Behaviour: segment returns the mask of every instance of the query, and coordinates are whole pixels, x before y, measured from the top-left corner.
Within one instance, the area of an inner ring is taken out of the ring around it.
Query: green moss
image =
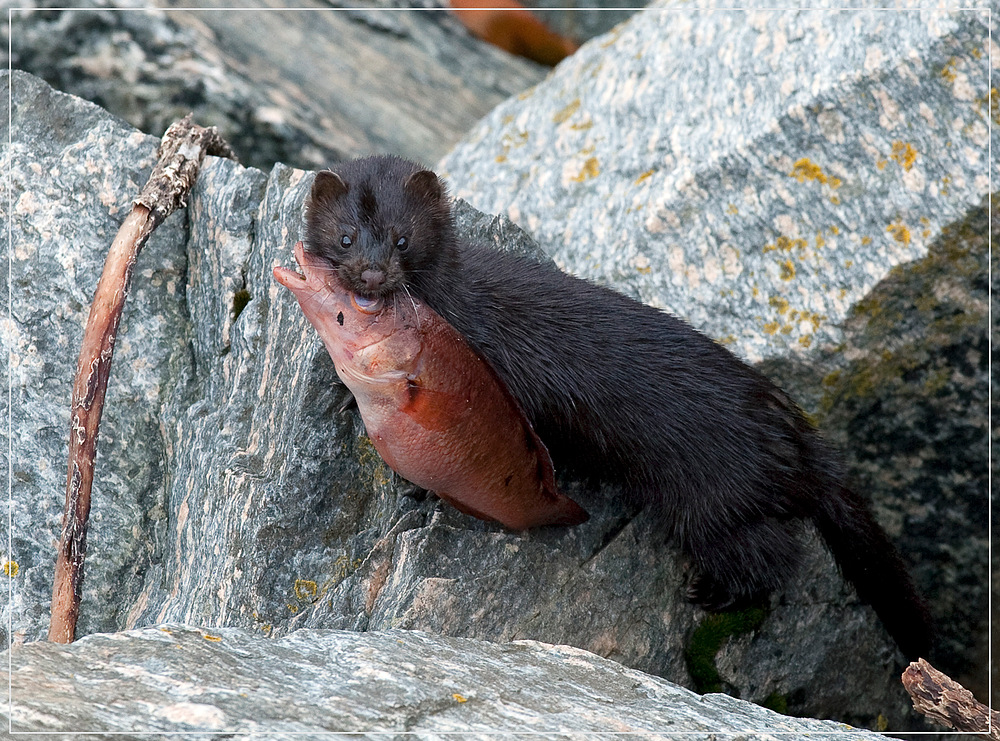
[[[763,702],[759,703],[764,707],[784,715],[788,715],[788,700],[786,695],[778,692],[772,692]]]
[[[685,650],[685,660],[688,671],[695,684],[695,690],[700,693],[719,692],[723,690],[722,681],[715,664],[715,658],[721,648],[730,638],[744,635],[758,628],[767,616],[767,612],[764,608],[754,607],[741,610],[709,614],[693,632]]]

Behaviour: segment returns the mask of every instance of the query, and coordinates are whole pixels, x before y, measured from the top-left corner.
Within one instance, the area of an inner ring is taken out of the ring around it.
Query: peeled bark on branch
[[[979,733],[990,738],[1000,741],[1000,714],[975,700],[971,692],[941,672],[935,669],[923,658],[908,665],[901,678],[904,687],[910,695],[915,709],[935,723],[958,731]]]
[[[203,128],[193,124],[190,115],[168,127],[158,149],[158,162],[111,245],[91,308],[82,343],[71,399],[69,453],[65,507],[54,578],[49,641],[67,643],[73,641],[80,606],[87,530],[99,428],[119,323],[137,256],[154,229],[176,209],[183,207],[206,153],[235,159],[231,149],[221,138],[215,128]]]

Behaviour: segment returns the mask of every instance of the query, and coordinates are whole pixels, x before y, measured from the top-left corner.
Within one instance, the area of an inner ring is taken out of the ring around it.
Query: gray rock
[[[173,3],[171,9],[123,0],[88,0],[72,9],[46,10],[44,1],[14,10],[11,39],[13,67],[37,74],[56,87],[96,102],[145,132],[160,136],[169,124],[191,111],[202,125],[217,125],[245,163],[268,170],[276,161],[317,170],[337,160],[374,152],[389,152],[428,162],[437,160],[470,126],[499,102],[539,81],[545,70],[474,40],[441,12],[423,12],[404,5],[392,10],[337,10],[317,0],[282,9],[265,2],[244,2],[239,10],[209,10],[201,2]],[[2,49],[7,50],[7,26],[0,30]]]
[[[648,3],[634,0],[559,0],[525,0],[524,5],[531,8],[534,14],[544,21],[549,27],[564,35],[581,42],[610,31],[617,25],[625,21]]]
[[[485,118],[441,163],[455,194],[486,212],[504,214],[526,229],[562,267],[676,313],[754,363],[792,392],[845,451],[857,488],[872,494],[878,515],[913,567],[919,586],[928,597],[941,635],[940,665],[985,692],[987,589],[987,419],[986,206],[990,177],[1000,174],[987,146],[998,143],[996,108],[986,90],[990,63],[988,2],[960,10],[851,10],[770,10],[757,1],[745,10],[697,10],[661,1],[581,49],[527,96],[507,101]]]
[[[314,738],[333,732],[365,733],[367,738],[400,738],[399,734],[432,739],[460,732],[463,738],[483,739],[522,734],[535,738],[617,738],[624,733],[640,733],[646,738],[712,739],[718,734],[744,734],[762,738],[803,739],[851,730],[855,739],[883,738],[836,723],[787,717],[724,695],[700,695],[578,649],[532,642],[498,644],[405,631],[363,633],[303,630],[273,641],[235,629],[167,625],[117,634],[89,636],[69,646],[39,644],[17,647],[2,663],[0,678],[14,686],[12,705],[0,707],[0,716],[16,732],[45,732],[60,740],[86,731],[98,739],[141,739],[149,733],[184,733],[190,739],[218,738],[218,734],[266,734],[269,739]]]
[[[417,502],[374,452],[355,412],[338,413],[345,396],[322,345],[289,296],[269,276],[272,265],[289,263],[310,178],[280,165],[268,176],[228,161],[208,159],[184,214],[177,214],[141,255],[114,366],[97,467],[80,635],[169,621],[240,627],[264,635],[282,635],[301,625],[369,630],[402,627],[494,640],[530,639],[572,644],[682,683],[732,692],[794,711],[871,724],[881,712],[895,729],[914,723],[897,682],[896,654],[868,608],[854,601],[823,550],[813,547],[798,579],[763,612],[730,616],[720,624],[682,599],[683,566],[646,521],[607,492],[589,492],[573,481],[565,486],[594,516],[585,526],[512,533],[463,515],[430,497]],[[55,92],[20,72],[8,79],[15,106],[13,146],[3,151],[14,177],[12,274],[17,291],[2,341],[12,354],[13,425],[14,525],[11,537],[14,600],[7,606],[16,644],[44,636],[64,483],[66,407],[84,312],[117,220],[146,175],[155,143],[84,102]],[[859,686],[867,692],[849,698],[829,688]],[[493,232],[515,229],[498,221]]]
[[[980,697],[987,697],[986,644],[989,581],[987,444],[989,393],[988,281],[989,219],[992,215],[994,245],[1000,236],[1000,209],[984,200],[961,221],[945,227],[924,258],[898,266],[853,308],[844,325],[844,344],[833,353],[818,356],[816,368],[832,368],[816,385],[823,390],[817,411],[830,435],[844,450],[857,489],[873,493],[879,518],[903,547],[916,580],[929,599],[938,634],[937,666],[957,677]]]
[[[618,287],[651,304],[674,311],[753,362],[781,355],[806,356],[812,347],[839,343],[846,314],[894,265],[921,258],[945,225],[959,220],[986,195],[989,181],[989,104],[985,85],[989,63],[987,11],[928,10],[917,13],[866,11],[683,10],[661,3],[641,12],[606,37],[592,40],[527,95],[507,100],[476,126],[439,165],[457,195],[484,212],[505,214],[531,234],[558,263],[583,276]]]
[[[2,159],[10,196],[0,204],[4,224],[10,223],[10,260],[0,261],[0,275],[11,288],[12,304],[3,296],[1,379],[13,395],[0,398],[0,418],[12,420],[11,459],[3,445],[4,472],[12,484],[13,501],[6,503],[13,527],[8,532],[6,515],[2,524],[4,552],[12,554],[5,572],[16,572],[10,601],[4,604],[3,630],[12,623],[15,641],[37,639],[47,631],[55,541],[59,534],[65,491],[70,395],[83,329],[108,247],[154,163],[156,142],[91,104],[58,92],[26,74],[0,75],[3,114]],[[86,605],[80,624],[80,634],[122,626],[150,562],[158,558],[155,532],[164,515],[165,483],[170,474],[160,407],[176,386],[178,369],[190,365],[186,305],[185,212],[170,217],[151,237],[135,270],[134,286],[125,307],[99,441],[92,521],[92,557],[86,563]],[[12,143],[7,145],[8,91],[14,96]]]
[[[638,668],[703,688],[718,687],[795,711],[874,725],[879,714],[893,729],[908,729],[913,719],[897,682],[896,654],[867,607],[857,604],[822,549],[814,546],[797,580],[775,597],[768,612],[720,619],[707,616],[681,600],[683,565],[669,548],[660,546],[643,515],[625,509],[608,495],[566,484],[594,516],[584,527],[515,534],[465,517],[431,498],[419,502],[404,495],[405,486],[377,459],[354,412],[339,413],[343,388],[336,382],[331,362],[290,298],[269,277],[273,264],[289,264],[291,244],[300,236],[300,209],[310,179],[304,173],[279,165],[267,176],[231,163],[210,160],[191,199],[190,210],[141,255],[132,303],[124,322],[99,460],[82,634],[167,621],[236,626],[267,635],[283,635],[299,625],[364,629],[407,627],[500,641],[530,639],[573,644]],[[154,144],[91,107],[56,94],[24,75],[15,75],[14,146],[4,151],[14,170],[15,296],[3,343],[13,351],[14,407],[8,411],[17,420],[14,460],[6,462],[16,476],[14,601],[9,606],[19,641],[44,634],[54,539],[63,494],[65,407],[85,309],[116,222],[101,209],[112,203],[121,211],[148,169]],[[767,350],[774,373],[804,394],[815,410],[849,372],[821,385],[832,371],[811,358],[796,340],[812,325],[796,302],[783,309],[765,300],[768,321],[783,319],[769,341],[786,349]],[[614,285],[641,295],[635,277],[672,264],[674,241],[665,257],[650,247],[649,263],[641,262],[620,275]],[[546,207],[566,215],[578,248],[597,249],[586,236],[594,225],[570,200]],[[845,274],[845,307],[866,294],[876,281],[868,273]],[[952,374],[955,397],[965,404],[977,374]],[[963,194],[938,224],[963,217],[979,203]],[[761,333],[757,314],[736,303],[749,327],[732,334],[751,339]],[[717,308],[716,297],[693,292],[675,309],[689,316],[696,301]],[[611,49],[581,58],[595,72],[600,57],[610,73],[618,55]],[[733,158],[715,161],[717,183],[732,179]],[[715,257],[718,272],[740,292],[727,260]],[[700,273],[680,254],[684,284],[693,283]],[[928,509],[913,505],[905,520],[934,521]],[[948,260],[937,260],[942,281],[929,283],[948,290]],[[747,218],[746,232],[766,230],[765,216]],[[962,455],[926,460],[955,467],[967,461]],[[66,277],[86,266],[87,290]],[[497,162],[484,162],[478,177],[505,171]],[[706,209],[697,189],[684,214]],[[825,204],[830,194],[815,181],[804,181]],[[944,492],[966,496],[977,478]],[[973,316],[977,304],[960,298],[955,306]],[[144,289],[163,304],[136,302]],[[939,357],[942,363],[958,351],[945,343]],[[818,336],[809,353],[834,342]],[[66,176],[58,190],[52,184],[54,170]],[[752,259],[776,259],[761,248]],[[797,245],[782,260],[799,260]],[[774,176],[787,189],[798,181]],[[586,273],[587,259],[570,266]],[[750,341],[735,346],[749,356]]]

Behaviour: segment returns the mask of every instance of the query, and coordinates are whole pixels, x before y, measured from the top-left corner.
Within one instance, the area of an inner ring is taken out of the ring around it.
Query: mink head
[[[340,164],[331,170],[321,171],[315,176],[306,210],[305,250],[328,261],[351,290],[367,297],[386,296],[406,286],[420,287],[421,276],[431,275],[443,265],[454,260],[455,244],[453,219],[444,184],[434,173],[406,160],[389,156],[375,156]]]

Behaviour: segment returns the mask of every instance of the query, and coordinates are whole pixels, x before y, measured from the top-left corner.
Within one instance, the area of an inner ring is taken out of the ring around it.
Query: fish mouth
[[[314,272],[314,266],[310,262],[304,251],[302,242],[298,241],[294,247],[295,267],[275,266],[272,271],[275,278],[285,287],[293,290],[301,284],[308,283]]]

